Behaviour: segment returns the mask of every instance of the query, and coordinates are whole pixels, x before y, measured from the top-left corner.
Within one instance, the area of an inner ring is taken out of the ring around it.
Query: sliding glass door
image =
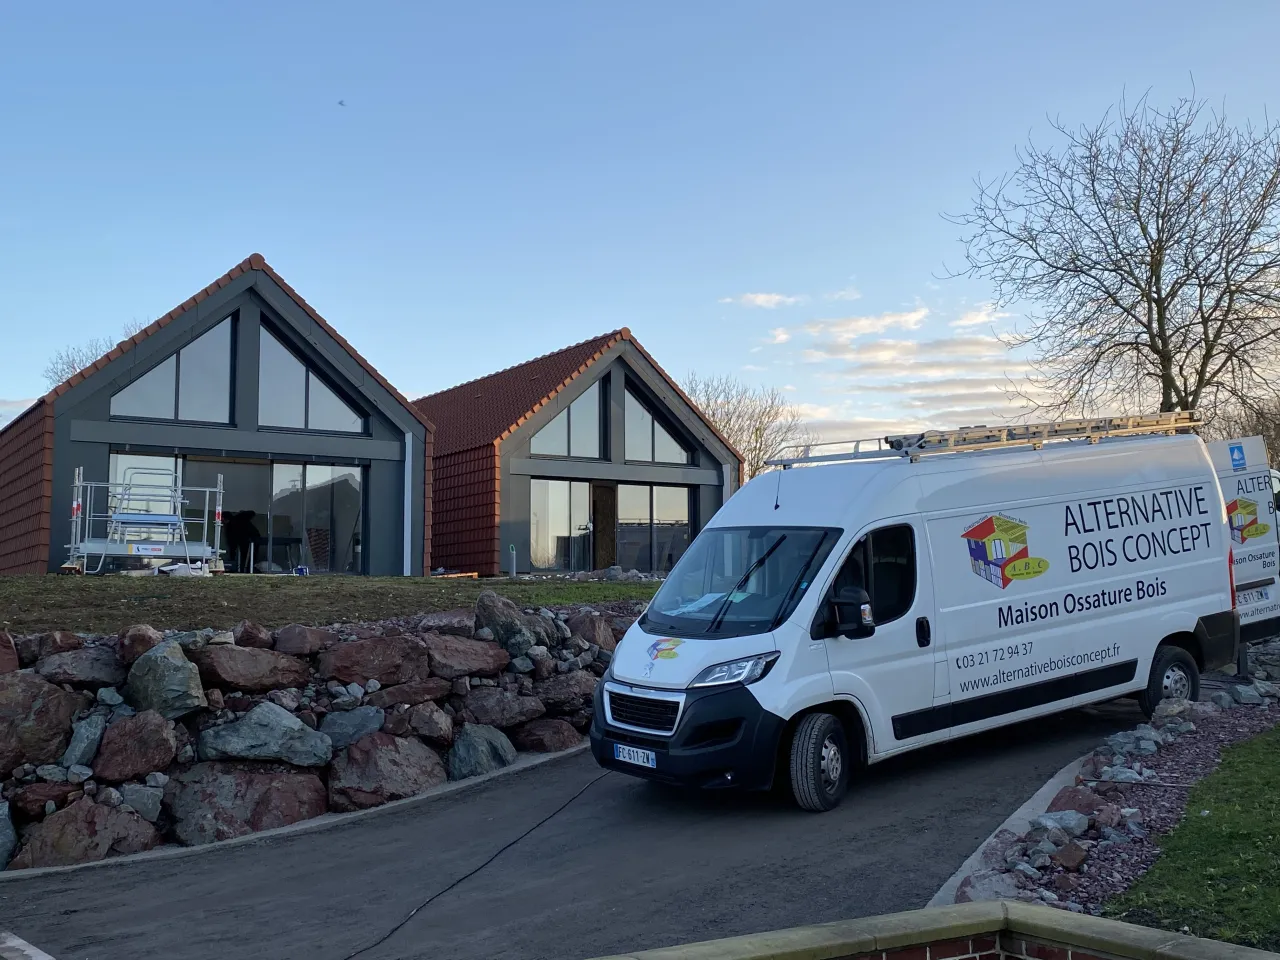
[[[579,571],[592,569],[590,499],[590,483],[573,481],[534,479],[530,481],[530,554],[532,568],[542,570]]]
[[[689,487],[618,484],[617,563],[625,569],[634,569],[644,572],[668,573],[689,546],[692,530]]]

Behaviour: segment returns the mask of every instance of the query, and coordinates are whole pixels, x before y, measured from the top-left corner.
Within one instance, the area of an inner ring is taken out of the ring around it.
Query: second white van
[[[1163,697],[1197,697],[1200,672],[1234,662],[1240,636],[1232,583],[1231,538],[1218,480],[1191,414],[1162,415],[886,438],[879,452],[807,457],[750,481],[712,517],[618,647],[597,692],[590,744],[600,765],[650,779],[698,787],[763,789],[782,779],[802,808],[824,811],[837,805],[861,765],[952,738],[1107,699],[1133,695],[1149,714]]]

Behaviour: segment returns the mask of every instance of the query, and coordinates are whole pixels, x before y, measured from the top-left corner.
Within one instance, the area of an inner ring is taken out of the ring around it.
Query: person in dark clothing
[[[251,510],[243,510],[230,515],[225,519],[224,528],[228,554],[226,561],[239,573],[250,572],[251,548],[257,534],[254,520],[256,513]]]

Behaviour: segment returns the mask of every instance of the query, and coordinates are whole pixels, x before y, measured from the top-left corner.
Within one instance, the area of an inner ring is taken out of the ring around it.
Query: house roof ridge
[[[267,275],[301,308],[314,320],[378,383],[385,389],[416,419],[434,433],[434,425],[415,405],[392,385],[343,337],[273,269],[262,254],[254,252],[204,288],[133,335],[120,341],[110,350],[60,383],[51,388],[35,402],[51,404],[59,397],[151,336],[216,292],[250,271],[257,270]]]
[[[577,342],[472,379],[420,397],[413,403],[418,403],[436,398],[453,391],[477,384],[488,379],[513,372],[523,367],[550,359],[560,354],[580,348],[592,343],[602,341],[606,344],[616,339],[631,339],[631,331],[625,326]]]

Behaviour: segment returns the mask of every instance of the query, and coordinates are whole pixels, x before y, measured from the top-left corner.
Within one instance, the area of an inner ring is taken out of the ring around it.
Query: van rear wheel
[[[851,758],[843,725],[837,717],[828,713],[813,713],[802,718],[794,731],[790,751],[790,774],[792,794],[797,804],[803,809],[816,812],[828,811],[837,806],[848,789]]]
[[[1162,644],[1158,649],[1153,662],[1147,688],[1138,697],[1139,706],[1147,717],[1151,718],[1157,705],[1164,699],[1185,699],[1194,701],[1198,699],[1200,687],[1199,670],[1192,655],[1180,647]]]

